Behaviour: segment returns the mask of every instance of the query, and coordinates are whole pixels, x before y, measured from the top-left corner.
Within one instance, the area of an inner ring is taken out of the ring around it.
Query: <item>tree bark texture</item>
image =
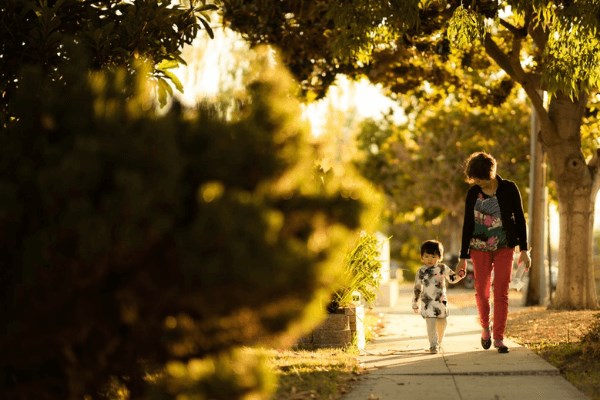
[[[553,307],[561,309],[594,309],[598,308],[592,251],[593,225],[595,200],[598,184],[594,181],[598,179],[594,166],[587,164],[581,150],[580,128],[586,99],[572,100],[568,97],[558,95],[551,100],[547,116],[554,126],[542,128],[541,135],[557,190],[560,220],[559,249],[559,274],[556,295],[553,300]]]

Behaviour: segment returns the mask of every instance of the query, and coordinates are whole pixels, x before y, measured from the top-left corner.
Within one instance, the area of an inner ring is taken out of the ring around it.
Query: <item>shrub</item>
[[[251,379],[242,364],[233,371],[221,371],[218,366],[245,362],[235,355],[235,347],[285,340],[289,336],[298,336],[317,322],[308,310],[318,308],[318,298],[329,291],[343,257],[342,249],[352,229],[358,229],[363,202],[342,180],[326,184],[321,180],[293,92],[295,87],[286,73],[259,57],[251,62],[263,68],[248,89],[248,96],[235,120],[225,120],[202,110],[192,114],[175,106],[165,114],[155,113],[144,72],[119,70],[91,73],[74,57],[61,80],[50,80],[38,69],[29,70],[11,104],[15,118],[0,134],[0,288],[3,328],[0,333],[0,399],[79,399],[117,390],[132,399],[200,393],[213,398],[215,379],[229,381],[228,398],[242,397],[256,390],[265,398],[272,387],[258,371]]]

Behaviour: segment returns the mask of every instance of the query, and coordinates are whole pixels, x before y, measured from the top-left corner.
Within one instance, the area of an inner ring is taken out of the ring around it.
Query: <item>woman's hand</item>
[[[468,260],[460,258],[458,263],[456,267],[456,272],[461,278],[465,276],[466,275],[467,265],[467,261]]]
[[[523,264],[525,268],[525,271],[529,271],[531,264],[531,259],[529,253],[530,252],[526,250],[522,250],[519,257],[518,264],[519,265]]]

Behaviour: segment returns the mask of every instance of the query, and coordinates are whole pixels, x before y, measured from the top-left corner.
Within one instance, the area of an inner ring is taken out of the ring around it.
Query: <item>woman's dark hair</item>
[[[425,253],[430,254],[438,255],[441,259],[442,258],[444,249],[442,243],[436,240],[426,240],[421,246],[421,255],[422,257]]]
[[[471,181],[472,179],[489,180],[496,178],[496,170],[497,164],[495,159],[491,155],[484,152],[474,152],[466,159],[464,172],[467,178],[467,181]]]

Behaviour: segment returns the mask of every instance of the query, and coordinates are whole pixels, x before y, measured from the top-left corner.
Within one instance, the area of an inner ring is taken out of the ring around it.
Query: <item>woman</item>
[[[489,349],[492,342],[490,328],[490,292],[492,273],[494,282],[493,305],[493,331],[494,347],[501,353],[508,353],[509,349],[504,345],[503,341],[508,311],[508,294],[515,247],[519,247],[520,253],[518,263],[524,263],[527,271],[531,263],[528,251],[526,226],[520,193],[515,183],[501,178],[496,173],[497,162],[489,153],[477,152],[470,155],[466,161],[465,170],[467,182],[473,185],[469,190],[466,197],[461,249],[457,272],[466,273],[467,259],[471,259],[474,269],[476,300],[482,332],[481,341],[483,349]]]

